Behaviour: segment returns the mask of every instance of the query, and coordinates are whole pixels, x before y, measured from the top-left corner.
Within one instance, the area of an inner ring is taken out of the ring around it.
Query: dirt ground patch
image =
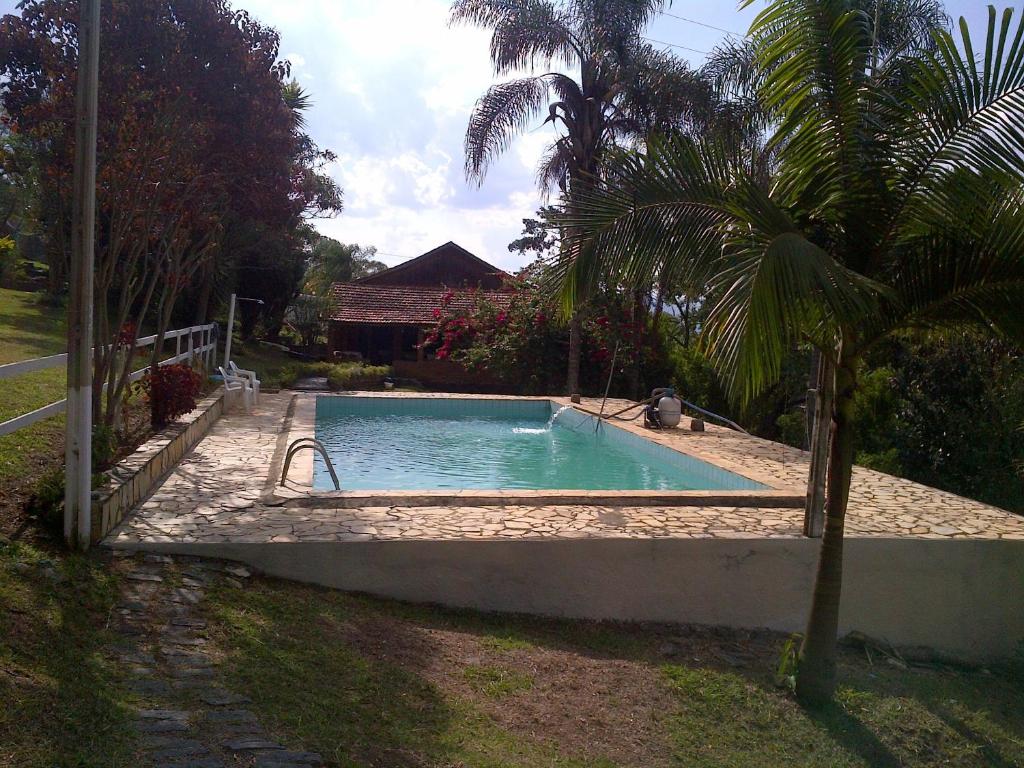
[[[468,701],[515,737],[553,743],[561,754],[610,759],[616,764],[657,768],[674,765],[666,720],[677,704],[666,684],[658,665],[679,661],[725,669],[771,669],[782,636],[772,633],[732,631],[706,627],[681,627],[622,625],[587,625],[597,630],[588,649],[547,636],[543,620],[535,633],[496,636],[410,622],[403,617],[374,616],[344,624],[339,630],[344,642],[368,658],[398,666],[416,674],[449,696]]]

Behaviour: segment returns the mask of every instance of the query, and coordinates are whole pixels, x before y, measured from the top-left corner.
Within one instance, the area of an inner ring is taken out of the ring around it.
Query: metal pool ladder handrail
[[[340,483],[332,463],[324,446],[319,440],[309,437],[295,439],[290,445],[287,451],[279,485],[284,486],[291,462],[295,454],[300,450],[307,448],[318,451],[324,460],[333,482],[335,486],[335,490],[341,490]]]

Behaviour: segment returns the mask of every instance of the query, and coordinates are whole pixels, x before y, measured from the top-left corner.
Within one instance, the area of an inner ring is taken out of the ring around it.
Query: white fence
[[[176,350],[175,355],[159,362],[162,366],[200,358],[207,369],[212,366],[216,348],[216,324],[211,324],[169,331],[165,335],[165,342],[175,340]],[[67,355],[63,353],[4,365],[0,365],[0,380],[32,372],[66,365]],[[0,436],[8,434],[41,420],[60,413],[66,409],[66,399],[42,407],[33,411],[0,423]],[[157,336],[153,335],[138,339],[135,343],[135,349],[148,347],[156,344]],[[149,369],[149,365],[131,373],[130,380],[134,382],[142,378]]]

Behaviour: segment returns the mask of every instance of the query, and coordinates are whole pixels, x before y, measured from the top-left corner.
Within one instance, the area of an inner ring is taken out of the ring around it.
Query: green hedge
[[[286,366],[280,372],[281,387],[290,387],[301,378],[312,377],[326,377],[331,390],[341,390],[379,386],[383,383],[384,378],[391,374],[391,368],[387,366],[374,366],[357,363],[310,362]]]

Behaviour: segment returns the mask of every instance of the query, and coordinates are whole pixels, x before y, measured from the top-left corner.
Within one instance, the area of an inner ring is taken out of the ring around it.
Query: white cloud
[[[281,33],[283,46],[300,82],[307,83],[314,104],[307,116],[310,132],[318,144],[339,154],[329,171],[345,190],[346,209],[340,217],[316,223],[321,232],[346,241],[377,246],[388,263],[397,263],[451,239],[500,266],[516,268],[524,259],[507,253],[507,243],[520,234],[522,217],[532,215],[540,200],[533,181],[536,163],[551,135],[550,127],[529,133],[517,140],[507,157],[494,164],[483,187],[468,186],[462,175],[462,141],[469,114],[477,98],[494,82],[488,52],[489,33],[480,29],[448,27],[449,0],[292,0],[238,0],[239,4]]]

